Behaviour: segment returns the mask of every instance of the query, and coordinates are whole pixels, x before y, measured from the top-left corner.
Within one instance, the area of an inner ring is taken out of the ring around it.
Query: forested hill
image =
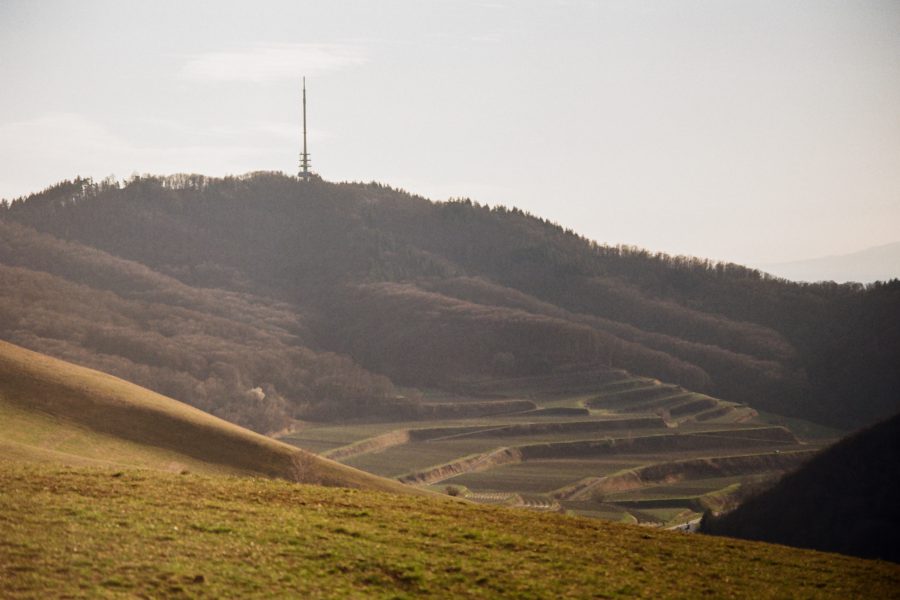
[[[468,200],[437,203],[377,184],[302,183],[279,173],[215,179],[194,175],[131,178],[126,184],[68,181],[0,209],[0,338],[113,373],[259,430],[274,430],[291,417],[326,418],[349,414],[415,412],[416,395],[395,385],[462,389],[473,379],[605,367],[621,368],[782,414],[801,416],[844,428],[861,426],[900,409],[900,281],[874,285],[794,284],[739,266],[600,245],[516,209],[488,208]]]
[[[900,562],[900,521],[896,509],[900,485],[900,414],[891,418],[856,433],[826,449],[797,471],[786,476],[773,487],[750,499],[735,510],[720,517],[707,517],[702,528],[706,533],[743,538]]]

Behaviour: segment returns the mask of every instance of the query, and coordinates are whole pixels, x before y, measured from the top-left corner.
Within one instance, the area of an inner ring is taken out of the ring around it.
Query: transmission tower
[[[298,176],[301,181],[309,181],[311,177],[311,173],[309,169],[309,154],[307,148],[307,135],[306,112],[306,98],[305,77],[303,77],[302,92],[302,109],[303,131],[303,141],[302,152],[300,156],[300,170]]]

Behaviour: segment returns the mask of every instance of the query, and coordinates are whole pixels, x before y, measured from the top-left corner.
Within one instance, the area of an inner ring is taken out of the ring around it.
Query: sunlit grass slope
[[[110,465],[172,470],[253,474],[311,483],[417,493],[407,487],[310,454],[227,422],[172,399],[103,373],[80,367],[0,341],[0,455],[17,461],[61,463],[71,465]]]
[[[7,598],[68,597],[369,598],[373,597],[658,598],[740,597],[745,598],[894,598],[900,582],[900,566],[760,543],[653,530],[554,514],[537,514],[437,499],[293,484],[277,480],[131,471],[0,463],[0,595]]]
[[[246,474],[246,472],[223,465],[205,462],[174,451],[133,442],[114,436],[98,433],[80,425],[45,413],[21,408],[5,402],[0,395],[0,457],[8,461],[117,468],[146,468],[176,472],[187,470],[201,473]]]

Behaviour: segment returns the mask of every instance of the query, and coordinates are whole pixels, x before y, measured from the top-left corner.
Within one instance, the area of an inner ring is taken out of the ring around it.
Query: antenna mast
[[[309,154],[307,150],[307,135],[306,112],[306,99],[305,76],[303,77],[302,92],[302,108],[303,130],[303,150],[300,157],[300,170],[298,176],[302,181],[309,181],[311,174],[309,170]]]

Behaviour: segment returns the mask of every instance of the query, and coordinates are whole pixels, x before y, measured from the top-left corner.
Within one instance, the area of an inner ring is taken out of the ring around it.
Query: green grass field
[[[652,500],[665,499],[683,499],[696,498],[712,492],[724,489],[735,484],[740,483],[749,478],[742,476],[725,477],[691,480],[672,484],[654,485],[637,490],[606,495],[606,501],[610,502],[621,501]]]
[[[0,463],[0,592],[4,598],[102,598],[106,597],[241,598],[286,597],[301,598],[586,598],[744,597],[749,598],[886,598],[895,596],[900,582],[900,567],[893,564],[742,541],[662,531],[567,516],[468,504],[449,500],[302,485],[267,479],[168,474],[159,472],[54,467]]]
[[[403,427],[403,424],[389,423],[354,423],[350,424],[316,424],[291,433],[280,436],[281,440],[301,448],[320,453],[339,447],[351,444],[360,440],[383,434]]]
[[[488,451],[499,446],[490,440],[460,440],[446,443],[416,442],[394,447],[381,452],[366,454],[348,459],[344,463],[360,469],[384,476],[399,476],[405,473],[445,463],[460,457]]]
[[[633,460],[613,460],[608,461],[586,460],[562,460],[530,461],[525,463],[502,465],[487,471],[468,473],[447,480],[446,483],[452,485],[462,485],[472,489],[491,491],[535,493],[548,493],[587,477],[595,477],[638,466],[642,464]]]

